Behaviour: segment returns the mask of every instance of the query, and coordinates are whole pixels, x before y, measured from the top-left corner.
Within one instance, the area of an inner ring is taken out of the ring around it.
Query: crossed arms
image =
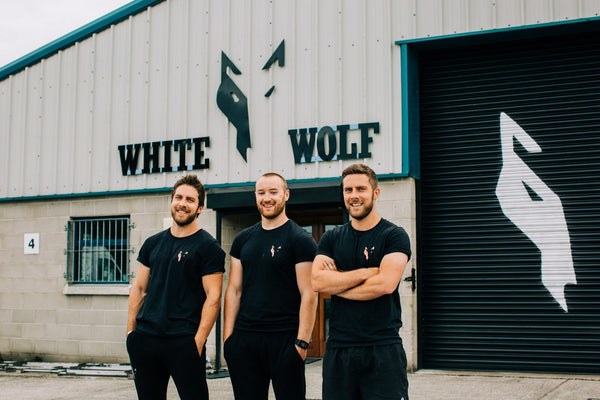
[[[400,252],[394,252],[384,256],[379,267],[359,268],[354,270],[344,271],[338,269],[333,259],[324,255],[317,255],[313,262],[311,279],[313,291],[334,295],[348,299],[362,301],[371,300],[393,292],[397,289],[408,260],[408,256]]]

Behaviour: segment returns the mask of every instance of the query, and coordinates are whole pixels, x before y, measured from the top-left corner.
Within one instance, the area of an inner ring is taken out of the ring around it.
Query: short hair
[[[269,172],[262,175],[259,179],[264,177],[266,178],[273,177],[277,177],[282,181],[283,187],[284,192],[289,189],[286,181],[284,177],[279,174],[273,172]]]
[[[342,181],[346,176],[356,174],[363,174],[367,176],[372,187],[372,189],[376,189],[378,186],[378,180],[375,172],[368,166],[364,164],[353,164],[343,170],[342,175]]]
[[[171,194],[172,200],[178,187],[182,185],[188,185],[193,187],[198,191],[198,196],[199,206],[204,206],[205,198],[205,189],[203,185],[196,175],[192,174],[188,174],[180,178],[175,184],[172,190]]]

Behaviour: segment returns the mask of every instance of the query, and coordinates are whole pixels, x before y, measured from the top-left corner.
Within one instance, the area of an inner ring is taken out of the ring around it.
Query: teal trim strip
[[[409,149],[409,131],[410,123],[409,119],[410,113],[409,94],[408,79],[409,81],[408,66],[408,49],[406,45],[402,45],[401,48],[401,92],[402,108],[401,112],[402,120],[402,173],[410,173],[410,165],[409,163],[411,155]]]
[[[0,81],[7,79],[10,75],[14,74],[45,59],[70,46],[108,28],[112,25],[116,24],[153,6],[165,0],[135,0],[93,21],[58,39],[49,43],[30,53],[8,64],[0,69]]]
[[[167,187],[163,188],[158,188],[134,190],[94,192],[50,195],[14,197],[8,198],[0,198],[0,203],[6,202],[25,201],[56,200],[84,197],[105,196],[127,195],[151,193],[171,192],[172,187]],[[288,184],[303,183],[313,183],[329,181],[339,181],[342,177],[331,177],[330,178],[308,179],[287,180]],[[246,182],[242,183],[220,184],[208,185],[204,185],[207,190],[214,188],[222,188],[241,187],[254,186],[255,182]],[[378,179],[407,178],[408,174],[402,173],[400,174],[378,174]]]
[[[418,60],[417,56],[410,47],[405,44],[401,46],[401,73],[402,123],[402,171],[408,175],[420,180],[420,144],[419,101],[419,93]]]
[[[119,195],[124,195],[145,193],[168,192],[172,191],[172,186],[167,188],[160,188],[144,189],[134,190],[94,192],[78,193],[49,195],[33,196],[27,196],[7,198],[0,198],[0,203],[4,202],[19,201],[28,201],[51,200],[85,197],[101,196],[112,195],[110,196]]]

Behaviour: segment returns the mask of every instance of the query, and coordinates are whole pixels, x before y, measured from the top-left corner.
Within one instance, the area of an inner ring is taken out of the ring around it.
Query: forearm
[[[297,338],[305,341],[309,343],[314,325],[316,312],[318,304],[318,293],[311,290],[305,290],[302,296],[299,314],[299,327],[297,335]]]
[[[142,292],[138,287],[134,286],[132,289],[129,297],[128,310],[127,333],[135,330],[136,324],[136,318],[145,300],[145,296]]]
[[[232,293],[232,291],[228,290],[225,296],[224,317],[223,338],[224,342],[233,332],[237,315],[239,311],[240,303],[240,296],[236,293]]]
[[[378,269],[378,273],[367,279],[360,285],[354,287],[342,292],[338,293],[338,296],[348,299],[353,300],[363,301],[375,299],[387,294],[390,294],[397,290],[408,259],[406,255],[402,253],[390,253],[383,258],[380,268]]]
[[[312,283],[314,290],[325,294],[336,295],[360,285],[368,279],[368,277],[373,275],[372,268],[361,268],[349,271],[329,270],[321,270],[318,272],[313,274]]]
[[[202,310],[201,314],[201,318],[199,326],[195,336],[196,342],[199,345],[204,345],[211,330],[214,325],[218,315],[220,307],[220,297],[217,299],[207,299],[204,304]]]
[[[371,300],[382,296],[389,293],[384,288],[378,278],[375,276],[366,280],[361,284],[345,291],[338,293],[337,296],[347,299],[351,300],[364,301]]]

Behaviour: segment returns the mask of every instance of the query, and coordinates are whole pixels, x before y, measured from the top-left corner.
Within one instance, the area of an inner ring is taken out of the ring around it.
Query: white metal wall
[[[0,82],[0,198],[116,191],[170,187],[173,173],[122,176],[117,145],[210,136],[211,144],[205,151],[211,168],[196,171],[206,184],[248,182],[267,171],[277,171],[289,179],[309,179],[338,176],[350,160],[295,164],[287,130],[292,129],[379,121],[381,133],[373,135],[372,158],[364,160],[381,174],[402,172],[400,53],[394,41],[544,23],[599,16],[600,0],[275,0],[167,0],[76,44]],[[246,164],[235,148],[236,130],[217,106],[216,97],[221,77],[221,50],[241,69],[242,75],[228,74],[248,97],[252,146]],[[285,39],[285,66],[261,70],[281,41]],[[273,84],[276,88],[269,99],[263,95]],[[359,134],[354,130],[349,140],[357,142]]]

